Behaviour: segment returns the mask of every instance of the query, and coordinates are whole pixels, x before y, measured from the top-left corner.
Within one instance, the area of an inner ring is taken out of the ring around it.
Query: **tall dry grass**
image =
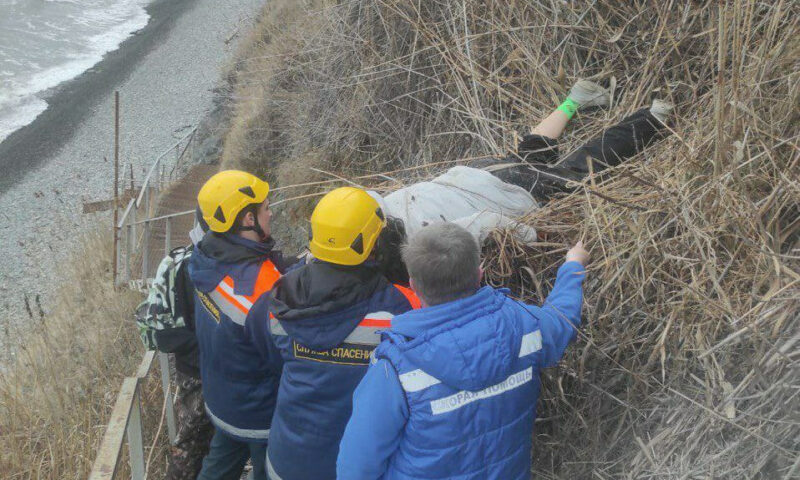
[[[345,2],[270,2],[243,58],[236,98],[238,114],[225,144],[224,163],[265,173],[280,186],[310,184],[277,192],[283,198],[305,197],[336,185],[335,174],[387,190],[441,172],[449,162],[481,155],[503,155],[514,150],[516,134],[550,113],[579,76],[607,82],[615,87],[612,107],[573,119],[560,147],[566,152],[654,98],[665,98],[677,104],[672,136],[605,176],[589,179],[572,195],[554,200],[526,219],[545,239],[537,249],[524,249],[501,231],[484,253],[490,283],[510,286],[519,297],[540,302],[567,244],[583,237],[592,251],[583,330],[561,367],[547,373],[537,422],[533,473],[542,478],[797,478],[800,474],[800,374],[798,360],[800,297],[800,151],[798,147],[798,106],[800,98],[800,4],[789,1],[624,2],[591,0],[565,2],[352,0]]]
[[[88,476],[123,378],[134,374],[144,350],[133,323],[132,313],[142,294],[127,289],[113,290],[111,275],[111,242],[99,233],[87,235],[76,251],[65,258],[61,271],[55,273],[62,281],[51,313],[31,318],[23,333],[13,340],[18,342],[14,359],[3,369],[0,378],[0,477],[8,479],[82,479]],[[161,394],[159,381],[150,378],[144,388],[142,402],[145,409],[145,444],[150,446],[161,412]],[[154,456],[153,472],[163,471],[163,441],[157,447],[162,454]],[[124,474],[127,462],[124,456],[121,462]]]

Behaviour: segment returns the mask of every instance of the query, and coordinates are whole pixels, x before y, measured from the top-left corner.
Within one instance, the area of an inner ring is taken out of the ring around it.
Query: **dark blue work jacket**
[[[270,476],[273,480],[336,479],[336,462],[340,440],[352,410],[352,394],[368,368],[372,351],[380,342],[380,331],[390,328],[393,316],[419,307],[419,301],[411,290],[388,282],[375,266],[367,265],[344,267],[322,262],[314,262],[286,274],[276,285],[270,300],[270,320],[263,323],[283,358],[284,364],[270,437],[267,459]]]
[[[253,443],[267,443],[277,392],[281,369],[280,355],[275,350],[272,355],[264,356],[252,343],[247,333],[246,324],[267,301],[269,292],[286,265],[279,252],[272,250],[272,242],[258,243],[233,235],[207,234],[190,259],[189,272],[195,287],[195,324],[200,353],[200,370],[206,411],[215,427],[237,440]]]

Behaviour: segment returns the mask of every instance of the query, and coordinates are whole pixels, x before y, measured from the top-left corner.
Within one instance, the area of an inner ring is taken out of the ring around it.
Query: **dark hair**
[[[406,241],[406,233],[404,223],[400,218],[388,216],[386,220],[387,224],[383,229],[376,242],[373,252],[376,261],[383,275],[392,283],[400,284],[406,286],[409,284],[409,276],[404,262],[403,262],[401,250]]]
[[[236,234],[244,230],[242,226],[243,221],[245,216],[248,212],[252,212],[257,219],[258,213],[258,209],[261,203],[254,203],[246,206],[238,213],[234,221],[229,230],[229,233]]]

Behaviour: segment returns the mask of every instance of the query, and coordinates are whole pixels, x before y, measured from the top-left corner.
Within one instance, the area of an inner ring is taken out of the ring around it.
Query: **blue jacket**
[[[508,298],[505,291],[484,287],[471,297],[406,313],[395,318],[391,329],[374,353],[375,361],[354,394],[353,413],[344,433],[337,463],[337,473],[340,480],[396,479],[527,480],[530,475],[530,455],[536,404],[540,390],[539,369],[556,365],[569,342],[575,338],[581,310],[583,267],[575,262],[567,262],[559,270],[555,285],[543,307],[530,306]]]
[[[250,319],[266,316],[267,294],[285,266],[279,252],[272,251],[272,242],[263,243],[253,242],[235,235],[210,233],[199,244],[190,259],[189,272],[195,287],[195,324],[200,353],[200,370],[206,411],[215,427],[237,440],[254,443],[267,443],[281,369],[280,356],[276,350],[271,356],[265,357],[252,344],[246,330],[246,324]]]
[[[270,437],[268,453],[268,470],[272,480],[323,480],[336,478],[336,461],[339,443],[351,411],[353,392],[367,370],[371,353],[380,341],[379,331],[390,328],[392,317],[420,304],[411,290],[390,284],[375,266],[367,265],[347,267],[321,262],[314,262],[287,274],[277,283],[270,299],[271,320],[250,324],[256,344],[276,343],[285,362]],[[265,349],[263,354],[270,355],[270,349]]]

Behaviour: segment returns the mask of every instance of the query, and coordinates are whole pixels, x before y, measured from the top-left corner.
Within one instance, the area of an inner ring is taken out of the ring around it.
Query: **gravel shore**
[[[121,101],[120,163],[133,162],[136,176],[159,154],[173,144],[213,108],[214,88],[219,86],[241,34],[247,32],[264,0],[158,0],[149,9],[151,23],[92,69],[58,90],[49,101],[52,107],[32,124],[8,137],[0,148],[0,253],[0,358],[31,318],[24,307],[27,296],[38,319],[36,296],[46,314],[57,279],[54,274],[77,242],[81,232],[94,229],[98,224],[111,226],[110,213],[82,215],[83,202],[111,198],[113,182],[113,91],[119,89]]]

